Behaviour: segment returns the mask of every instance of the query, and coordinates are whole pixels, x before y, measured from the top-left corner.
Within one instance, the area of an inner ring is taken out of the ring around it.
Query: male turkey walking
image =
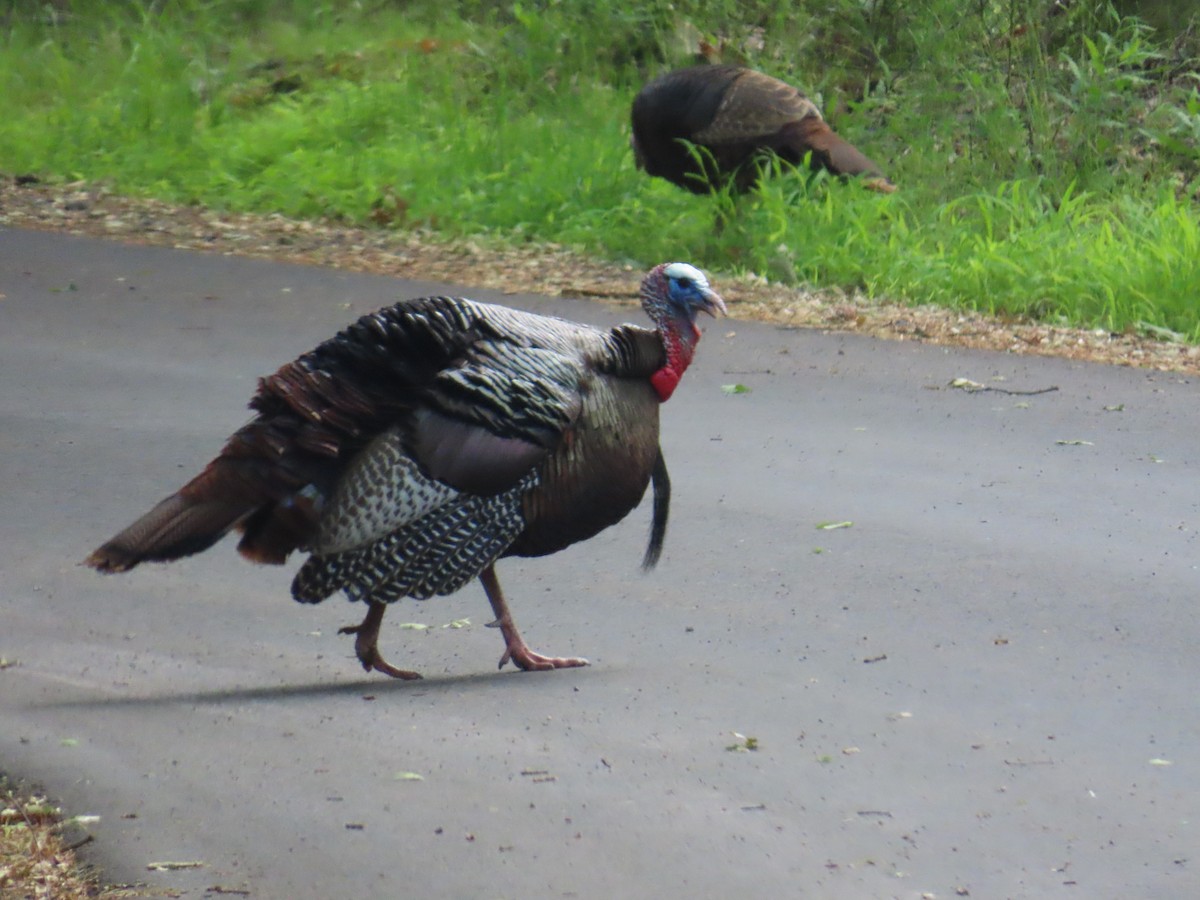
[[[844,176],[865,176],[867,186],[886,193],[896,189],[878,165],[830,129],[815,104],[796,88],[761,72],[734,65],[700,65],[663,74],[643,87],[633,102],[631,143],[637,167],[694,193],[706,193],[731,183],[734,191],[746,192],[756,184],[771,153],[795,167],[809,159],[811,167]]]
[[[607,330],[460,298],[428,297],[403,302],[366,316],[262,381],[250,405],[257,417],[231,436],[221,453],[194,479],[91,554],[85,563],[103,572],[124,572],[144,561],[170,561],[208,549],[232,529],[242,533],[238,551],[253,562],[282,564],[294,549],[310,553],[292,583],[296,600],[317,603],[339,590],[368,606],[362,623],[341,630],[356,635],[355,650],[364,668],[407,680],[421,676],[386,663],[376,645],[386,603],[449,594],[479,576],[506,643],[500,667],[510,660],[524,671],[587,665],[583,658],[545,656],[529,649],[518,632],[494,571],[498,557],[549,555],[624,519],[654,481],[653,523],[644,566],[655,564],[665,534],[670,484],[659,444],[658,405],[669,398],[691,361],[701,333],[695,321],[699,313],[724,313],[724,303],[697,268],[679,262],[656,266],[641,282],[642,305],[656,328],[623,325]]]

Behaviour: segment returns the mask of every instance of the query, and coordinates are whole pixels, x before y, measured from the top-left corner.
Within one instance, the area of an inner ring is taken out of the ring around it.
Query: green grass
[[[1196,209],[1200,170],[1200,28],[1160,34],[1102,4],[1082,3],[1055,17],[1033,0],[929,0],[924,4],[703,0],[584,4],[578,0],[528,0],[503,7],[477,1],[337,4],[318,0],[188,0],[172,3],[60,3],[16,3],[0,24],[0,163],[6,172],[103,181],[120,191],[227,209],[431,229],[453,237],[485,232],[508,241],[554,241],[638,265],[682,257],[709,268],[752,271],[789,283],[857,289],[874,296],[1200,341],[1200,216]],[[747,198],[695,197],[634,171],[628,145],[628,104],[645,77],[686,60],[688,42],[701,33],[726,54],[792,80],[820,102],[838,130],[884,164],[902,191],[884,196],[822,177],[786,173]]]

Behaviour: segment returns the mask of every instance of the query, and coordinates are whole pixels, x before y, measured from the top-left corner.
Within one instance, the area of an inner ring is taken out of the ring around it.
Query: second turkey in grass
[[[839,176],[861,176],[866,186],[888,193],[896,189],[880,166],[830,128],[814,103],[795,87],[758,71],[735,65],[701,65],[669,72],[646,84],[633,101],[631,144],[638,168],[699,195],[729,186],[736,192],[747,192],[761,177],[772,155],[795,167],[805,163]]]

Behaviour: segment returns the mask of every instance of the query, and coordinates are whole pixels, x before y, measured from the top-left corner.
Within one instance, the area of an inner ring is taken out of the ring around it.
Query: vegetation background
[[[0,18],[0,171],[48,180],[86,179],[122,192],[237,211],[274,212],[456,237],[485,234],[506,242],[555,242],[639,266],[680,255],[711,269],[753,272],[778,282],[855,290],[876,298],[970,308],[994,314],[1200,342],[1200,20],[1194,0],[525,0],[497,4],[483,0],[182,0],[151,2],[14,0]],[[883,164],[902,190],[886,196],[805,172],[772,179],[751,197],[694,197],[635,171],[628,145],[629,102],[646,78],[699,57],[750,64],[798,85],[821,105],[834,128]]]

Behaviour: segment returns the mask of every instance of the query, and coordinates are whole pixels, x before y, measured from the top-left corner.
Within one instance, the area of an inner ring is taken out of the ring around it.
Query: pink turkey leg
[[[386,607],[383,603],[368,601],[368,612],[360,625],[341,627],[338,634],[356,634],[355,652],[363,667],[368,672],[373,669],[391,677],[407,680],[420,680],[422,676],[415,672],[396,668],[383,659],[377,648],[377,642],[381,623]]]
[[[500,660],[498,668],[502,668],[510,660],[523,671],[544,670],[584,666],[589,664],[585,658],[565,657],[549,657],[534,652],[526,644],[517,630],[494,571],[494,564],[490,564],[481,572],[479,577],[497,619],[496,624],[501,630],[506,643],[506,649]]]

